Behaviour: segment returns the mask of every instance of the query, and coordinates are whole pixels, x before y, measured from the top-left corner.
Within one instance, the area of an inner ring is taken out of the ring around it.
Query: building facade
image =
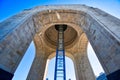
[[[100,75],[95,79],[98,80],[107,80],[107,78],[105,74],[106,73],[100,73]]]

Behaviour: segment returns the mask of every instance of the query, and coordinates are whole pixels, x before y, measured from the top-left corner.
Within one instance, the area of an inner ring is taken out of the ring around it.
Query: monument
[[[36,52],[35,57],[31,68],[27,78],[27,80],[43,80],[45,72],[45,68],[47,59],[51,59],[51,58],[55,57],[56,50],[57,36],[57,30],[55,29],[55,25],[67,25],[67,29],[64,32],[64,41],[65,55],[72,59],[75,67],[76,80],[95,80],[95,76],[94,75],[88,59],[87,52],[87,45],[88,41],[90,42],[103,68],[107,76],[108,80],[119,80],[120,78],[120,20],[113,16],[99,9],[82,5],[52,5],[48,6],[40,6],[29,9],[26,9],[11,17],[0,23],[0,80],[11,80],[14,75],[14,73],[25,53],[25,52],[32,40],[35,44]]]

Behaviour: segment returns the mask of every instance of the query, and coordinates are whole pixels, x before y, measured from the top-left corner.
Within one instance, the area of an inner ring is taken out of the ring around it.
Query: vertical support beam
[[[79,80],[96,80],[92,69],[90,64],[86,53],[75,53],[74,57],[75,61],[75,67],[77,75],[78,75],[76,79]]]
[[[86,15],[85,20],[87,24],[83,24],[82,27],[87,36],[87,37],[91,44],[101,64],[108,78],[108,80],[119,80],[120,78],[120,76],[117,75],[120,75],[120,34],[119,36],[120,32],[120,20],[108,14],[107,14],[104,12],[98,10],[99,12],[92,13],[90,15]],[[105,14],[107,16],[105,16],[101,14]],[[95,14],[97,14],[99,14],[97,15]],[[92,16],[93,15],[95,16]]]
[[[0,80],[11,80],[14,74],[14,73],[18,66],[21,60],[24,55],[24,54],[32,40],[33,36],[34,36],[35,32],[33,21],[31,15],[26,12],[23,11],[23,12],[17,14],[4,21],[1,23],[0,24],[0,60],[1,58],[0,63]]]
[[[45,66],[46,68],[47,57],[44,52],[40,51],[39,50],[37,54],[39,53],[39,55],[37,55],[36,56],[34,60],[31,68],[27,78],[26,80],[43,80],[44,76]]]

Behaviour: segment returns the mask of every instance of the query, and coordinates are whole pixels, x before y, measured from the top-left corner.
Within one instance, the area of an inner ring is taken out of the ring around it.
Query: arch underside
[[[56,46],[51,44],[50,41],[46,41],[46,37],[45,34],[47,30],[47,32],[51,32],[51,34],[47,33],[49,36],[56,37],[55,32],[52,27],[51,30],[51,31],[49,31],[50,29],[48,28],[55,26],[53,25],[60,24],[64,24],[73,28],[76,32],[77,37],[75,38],[74,39],[69,45],[65,46],[66,56],[67,56],[73,60],[75,68],[76,75],[76,79],[79,80],[95,80],[95,76],[94,75],[88,59],[87,54],[87,46],[88,40],[85,34],[82,29],[81,29],[79,24],[84,22],[84,18],[85,16],[84,14],[80,12],[80,13],[70,10],[54,10],[50,12],[46,12],[38,13],[38,14],[34,16],[35,25],[38,25],[36,26],[42,25],[40,29],[37,33],[34,38],[34,40],[36,47],[36,56],[40,56],[42,55],[38,52],[41,50],[43,51],[44,55],[45,56],[49,58],[49,59],[55,56],[56,48]],[[68,32],[66,32],[65,37],[69,37],[64,40],[66,41],[70,41],[68,40],[71,35],[72,38],[72,32],[74,35],[73,29],[70,33]],[[28,75],[28,76],[28,80],[30,79],[29,76],[32,76],[33,74],[34,73]],[[59,14],[60,19],[57,18],[57,16]],[[29,72],[33,72],[31,67],[31,71]],[[78,22],[77,20],[82,20]],[[68,31],[72,30],[70,29],[68,29]],[[52,32],[53,29],[54,32]],[[38,77],[34,78],[37,79],[37,78]],[[51,39],[54,40],[56,39]],[[52,41],[55,42],[57,41]],[[37,72],[36,75],[38,74]],[[45,59],[47,59],[46,57]],[[57,14],[56,13],[57,11]],[[33,64],[34,66],[34,63]]]

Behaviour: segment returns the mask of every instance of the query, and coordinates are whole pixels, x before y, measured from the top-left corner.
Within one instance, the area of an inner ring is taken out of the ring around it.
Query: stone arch
[[[72,54],[67,52],[64,53],[66,53],[65,56],[69,57],[73,62],[74,60],[74,58]],[[56,52],[51,53],[48,57],[48,59],[53,59],[51,58],[55,57]]]
[[[71,53],[65,52],[65,56],[66,56],[71,59],[72,63],[73,62],[74,69],[75,71],[74,59],[73,55]],[[48,63],[46,63],[47,65],[49,62],[49,61],[53,59],[56,55],[56,52],[51,53],[48,57],[48,62]],[[48,65],[46,67],[46,72],[44,74],[44,80],[46,79],[47,72],[48,68]],[[75,74],[77,74],[76,72]]]
[[[59,6],[42,6],[33,8],[29,10],[25,10],[6,20],[0,24],[0,33],[1,31],[0,35],[0,45],[1,47],[0,52],[3,54],[0,54],[1,58],[0,65],[0,70],[10,73],[6,73],[7,75],[11,75],[10,78],[12,77],[18,65],[26,50],[30,43],[33,38],[36,41],[37,36],[41,35],[41,31],[45,26],[46,25],[50,23],[53,24],[61,24],[70,23],[78,25],[81,29],[77,29],[80,30],[82,29],[82,33],[85,33],[92,46],[95,51],[97,56],[101,63],[105,71],[108,76],[109,79],[113,75],[119,75],[120,71],[119,53],[120,51],[119,47],[120,43],[120,31],[119,33],[120,28],[117,26],[120,26],[120,20],[96,8],[90,7],[83,5],[63,5]],[[37,65],[41,60],[41,64],[45,66],[46,60],[45,62],[46,58],[45,54],[49,56],[49,51],[53,51],[56,49],[50,48],[49,50],[47,45],[45,45],[39,46],[38,43],[34,42],[41,48],[36,48],[36,57],[34,61],[35,61],[32,67],[36,67],[36,69],[40,67],[40,63],[38,66],[34,66],[34,64]],[[44,71],[42,71],[40,75],[38,76],[39,75],[34,76],[35,78],[29,76],[28,80],[31,80],[42,79]],[[31,68],[32,72],[30,71],[30,74],[34,73],[36,74],[40,72],[41,71],[36,71]],[[75,50],[73,50],[73,53],[78,53],[79,49]],[[87,77],[83,77],[83,80],[87,80],[89,78]],[[80,68],[79,64],[75,66]],[[44,67],[39,69],[43,70],[42,69],[44,70]],[[86,54],[86,51],[82,52]],[[48,49],[47,51],[44,49]],[[86,57],[85,60],[87,61]],[[120,78],[116,79],[117,80]]]

